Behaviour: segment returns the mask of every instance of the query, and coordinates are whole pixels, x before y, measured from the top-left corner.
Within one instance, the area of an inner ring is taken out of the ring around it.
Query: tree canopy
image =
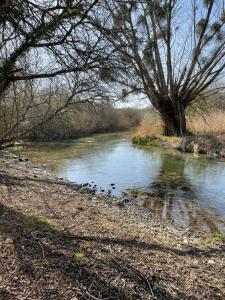
[[[102,13],[100,17],[96,14],[96,23],[112,48],[116,49],[119,59],[115,68],[116,74],[111,76],[113,80],[125,86],[124,95],[128,95],[133,92],[142,92],[160,113],[165,125],[164,133],[168,135],[184,135],[188,133],[186,128],[185,113],[186,108],[199,98],[213,93],[223,88],[224,82],[222,77],[225,65],[225,34],[224,30],[225,14],[223,1],[211,0],[196,0],[190,1],[174,0],[112,1],[106,0],[102,6]]]

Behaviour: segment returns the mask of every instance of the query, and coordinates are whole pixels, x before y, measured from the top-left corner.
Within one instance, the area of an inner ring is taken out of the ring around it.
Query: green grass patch
[[[147,196],[148,194],[146,192],[136,189],[126,189],[126,193],[133,197],[143,196]]]
[[[24,224],[33,229],[43,231],[50,231],[54,229],[54,225],[51,220],[47,219],[40,218],[34,217],[28,217],[23,220]]]
[[[76,251],[78,252],[74,252],[74,256],[77,258],[83,258],[87,255],[82,251]]]
[[[225,242],[225,233],[220,231],[216,231],[212,233],[211,236],[213,241],[216,242]]]
[[[161,141],[162,140],[163,142],[170,143],[168,144],[173,143],[180,142],[181,140],[181,138],[176,136],[163,136],[163,135],[159,137]]]
[[[157,143],[158,139],[157,137],[141,136],[136,136],[132,138],[132,142],[134,145],[145,146],[155,146],[159,145]]]
[[[181,142],[181,138],[180,137],[172,136],[165,136],[159,135],[161,136],[136,136],[132,138],[132,142],[134,145],[143,146],[155,147],[160,146],[161,143],[171,144],[171,145],[175,143],[179,143]]]

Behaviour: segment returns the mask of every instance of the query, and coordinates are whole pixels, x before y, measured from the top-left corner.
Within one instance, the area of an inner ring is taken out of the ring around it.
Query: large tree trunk
[[[159,112],[161,116],[162,120],[164,124],[164,130],[163,134],[167,136],[184,136],[190,134],[190,133],[187,129],[186,119],[185,115],[185,111],[179,103],[176,104],[176,108],[172,103],[170,104],[166,103],[166,106],[165,104],[160,107]]]

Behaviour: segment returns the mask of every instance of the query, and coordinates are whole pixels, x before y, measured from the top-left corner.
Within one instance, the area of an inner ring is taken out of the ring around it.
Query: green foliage
[[[180,137],[174,136],[160,136],[160,140],[162,140],[164,142],[169,143],[173,143],[178,142],[182,139]]]
[[[136,145],[143,146],[157,146],[157,142],[158,138],[153,136],[154,137],[144,136],[136,136],[132,138],[132,143]]]

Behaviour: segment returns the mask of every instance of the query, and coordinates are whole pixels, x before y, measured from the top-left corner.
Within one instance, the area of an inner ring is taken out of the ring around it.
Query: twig
[[[37,241],[40,246],[42,250],[42,256],[44,260],[45,257],[45,252],[43,247],[40,241]]]

